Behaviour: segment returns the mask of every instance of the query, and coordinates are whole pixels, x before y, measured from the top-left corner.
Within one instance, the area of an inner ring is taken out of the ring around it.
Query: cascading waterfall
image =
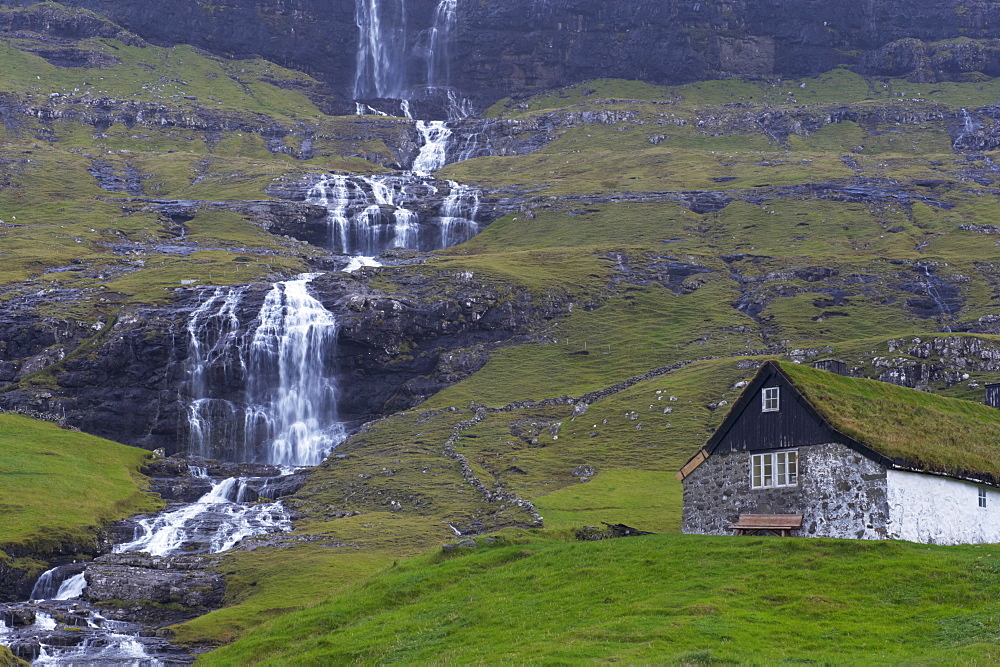
[[[60,586],[54,597],[55,600],[68,600],[80,597],[87,585],[85,574],[82,572],[65,580]]]
[[[480,229],[476,220],[481,203],[479,190],[470,186],[460,184],[454,181],[447,181],[450,192],[442,204],[440,213],[441,235],[441,241],[442,247],[446,247],[467,241],[476,235]]]
[[[256,493],[251,495],[245,482],[237,478],[227,478],[213,485],[212,489],[197,501],[138,521],[133,541],[114,546],[114,553],[146,552],[157,557],[180,553],[219,553],[230,549],[244,538],[269,532],[291,530],[290,519],[280,502],[250,504],[257,499]]]
[[[949,333],[952,331],[949,325],[944,323],[944,319],[947,315],[949,311],[947,305],[940,295],[934,284],[935,279],[927,265],[919,262],[916,265],[921,268],[927,279],[925,283],[925,289],[929,297],[931,297],[937,306],[941,317],[941,322],[944,328],[944,331]]]
[[[237,309],[246,288],[215,288],[192,313],[188,323],[188,358],[185,365],[188,400],[187,406],[190,443],[188,453],[205,458],[217,457],[216,444],[232,442],[239,436],[233,427],[238,410],[232,402],[215,396],[208,375],[213,371],[227,377],[243,372],[243,360],[239,344],[240,324],[237,314]]]
[[[52,568],[43,573],[36,582],[30,595],[28,600],[43,600],[52,598],[58,589],[55,586],[53,576],[58,568]]]
[[[399,111],[404,118],[414,118],[410,101],[416,97],[445,104],[449,120],[461,120],[473,114],[470,100],[459,97],[451,86],[451,49],[457,25],[457,0],[438,0],[432,25],[420,34],[426,34],[426,44],[419,39],[411,45],[407,25],[407,8],[405,0],[355,0],[355,20],[358,31],[355,78],[353,91],[357,115],[396,115],[371,106],[370,100],[379,99],[400,99]],[[419,80],[417,59],[425,59],[424,81]]]
[[[359,33],[354,90],[354,99],[359,100],[377,98],[406,98],[408,94],[406,74],[407,33],[405,0],[356,0],[355,17]]]
[[[451,246],[466,241],[479,231],[478,218],[481,206],[481,194],[478,189],[448,181],[448,194],[441,202],[436,216],[428,206],[428,200],[442,191],[436,180],[411,174],[390,176],[367,176],[323,175],[307,192],[306,201],[327,208],[331,250],[356,257],[371,258],[390,248],[409,248],[427,251]],[[353,268],[373,264],[371,259],[366,263],[360,259]]]
[[[330,367],[336,342],[337,327],[335,318],[320,302],[309,294],[307,285],[320,274],[303,274],[295,279],[276,283],[266,297],[258,318],[259,323],[248,350],[247,401],[245,435],[247,453],[254,447],[258,453],[253,460],[281,465],[300,466],[318,465],[344,436],[343,426],[337,422],[337,386]]]
[[[416,127],[424,141],[412,166],[412,171],[418,175],[427,175],[443,167],[447,161],[447,148],[452,132],[445,121],[417,121]]]
[[[457,0],[441,0],[436,8],[434,23],[430,32],[427,65],[427,84],[431,87],[445,87],[450,85],[450,45],[453,32],[457,22]]]
[[[274,284],[264,300],[252,330],[245,333],[237,313],[247,288],[216,288],[204,292],[203,302],[193,311],[188,324],[189,354],[186,364],[186,382],[189,454],[235,461],[301,466],[318,464],[343,437],[343,428],[337,421],[337,389],[331,368],[337,333],[335,317],[308,293],[307,284],[319,274],[306,274],[295,279]],[[345,194],[341,201],[335,193],[346,190],[349,183],[332,176],[327,182],[324,198],[333,218],[346,219],[339,211],[351,197]],[[416,225],[414,212],[401,210],[396,213],[392,227],[400,243],[412,239]],[[358,217],[362,220],[372,219],[380,209],[378,205],[369,205]],[[377,200],[391,201],[392,196],[384,185],[379,184]],[[242,395],[233,393],[244,386]]]
[[[345,254],[372,257],[391,247],[417,247],[417,223],[420,217],[407,206],[434,192],[434,187],[409,177],[376,177],[329,175],[323,177],[308,191],[306,200],[327,208],[331,234],[330,241],[331,249]]]
[[[979,127],[978,123],[969,113],[964,107],[960,111],[962,119],[962,128],[957,134],[952,144],[952,149],[958,151],[965,147],[965,144],[969,144],[968,148],[974,148],[975,140],[975,134]]]
[[[71,576],[67,576],[63,567],[55,567],[43,573],[36,582],[28,600],[67,600],[79,597],[82,593],[87,584],[84,573],[80,572]]]

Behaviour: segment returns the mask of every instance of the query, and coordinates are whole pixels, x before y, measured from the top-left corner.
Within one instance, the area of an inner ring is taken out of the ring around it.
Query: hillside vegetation
[[[672,88],[607,79],[496,104],[486,115],[515,126],[547,128],[540,150],[451,163],[437,174],[516,201],[515,209],[469,242],[401,266],[355,273],[360,290],[404,304],[433,299],[436,282],[458,274],[507,298],[526,293],[533,304],[568,304],[560,318],[537,321],[515,346],[447,349],[449,359],[482,358],[484,364],[455,364],[452,385],[421,403],[378,418],[347,440],[288,503],[299,520],[285,543],[226,555],[227,607],[174,628],[182,643],[223,647],[204,662],[559,661],[603,660],[701,662],[773,659],[831,661],[989,660],[997,657],[994,559],[989,549],[799,540],[736,540],[678,536],[681,488],[672,474],[704,443],[762,360],[837,356],[858,375],[904,381],[960,400],[981,399],[981,385],[1000,373],[1000,221],[995,110],[999,80],[928,83],[869,79],[837,69],[809,80],[710,81]],[[247,203],[275,200],[271,186],[330,171],[371,174],[404,165],[416,149],[413,123],[404,119],[327,116],[329,94],[317,80],[262,60],[227,61],[190,47],[156,47],[125,33],[60,42],[78,52],[73,67],[43,59],[50,36],[22,32],[0,38],[4,114],[0,135],[0,303],[7,323],[29,318],[75,333],[26,358],[23,374],[1,375],[5,395],[23,392],[42,405],[66,389],[65,359],[85,359],[143,315],[142,306],[175,303],[180,286],[274,281],[326,264],[325,250],[273,233]],[[9,417],[10,445],[0,465],[28,446],[23,487],[7,487],[28,505],[66,498],[45,533],[80,538],[95,523],[150,508],[134,475],[143,453],[40,427]],[[621,522],[663,535],[602,543],[569,543],[573,528]],[[458,532],[480,536],[480,550],[443,558],[439,547]],[[20,545],[35,539],[26,522],[3,524]],[[183,216],[165,214],[164,201],[183,208]]]
[[[23,569],[46,570],[42,564],[23,557],[27,554],[42,557],[51,553],[95,555],[103,538],[103,529],[108,523],[161,508],[163,503],[145,492],[148,482],[139,471],[150,455],[146,451],[60,428],[55,425],[16,415],[0,414],[0,505],[4,518],[0,525],[0,564]],[[10,552],[20,559],[14,559],[4,552]]]
[[[721,662],[962,662],[985,663],[999,658],[997,612],[992,593],[1000,583],[998,563],[989,546],[945,548],[899,543],[814,539],[738,539],[697,536],[653,536],[593,543],[538,542],[518,535],[453,555],[432,554],[389,567],[374,578],[352,586],[311,609],[292,613],[266,624],[239,643],[206,655],[201,664],[292,664],[345,663],[604,662],[698,664]]]

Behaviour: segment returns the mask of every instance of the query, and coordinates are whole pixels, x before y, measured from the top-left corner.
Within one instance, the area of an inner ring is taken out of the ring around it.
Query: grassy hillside
[[[757,365],[765,359],[838,356],[869,377],[908,368],[933,390],[960,399],[979,398],[981,382],[996,380],[1000,251],[1000,181],[991,113],[1000,80],[930,84],[870,79],[840,69],[810,80],[710,81],[673,88],[606,79],[494,105],[488,116],[542,131],[551,140],[534,153],[479,158],[447,166],[439,175],[516,197],[516,209],[469,242],[401,268],[355,274],[367,290],[409,303],[415,282],[424,285],[461,273],[507,297],[571,304],[559,318],[538,322],[519,345],[491,350],[481,369],[415,407],[380,419],[348,440],[289,503],[300,517],[288,543],[227,556],[227,607],[176,628],[182,642],[230,646],[205,661],[568,661],[601,659],[694,662],[774,659],[840,661],[970,660],[996,657],[995,617],[984,592],[995,588],[990,551],[808,541],[718,540],[678,536],[681,488],[672,473],[704,443]],[[158,48],[126,34],[59,43],[97,66],[66,67],[42,58],[47,36],[22,33],[0,39],[0,92],[13,110],[0,132],[0,306],[53,321],[127,321],[140,305],[169,303],[182,282],[225,284],[279,279],[324,263],[323,250],[266,232],[261,220],[235,206],[195,205],[183,224],[158,210],[157,198],[230,203],[270,199],[270,185],[332,170],[367,174],[385,171],[414,150],[412,123],[399,119],[326,116],[329,91],[303,74],[259,60],[227,61],[184,46]],[[46,438],[85,438],[43,427],[10,441],[36,443],[18,497],[73,499],[47,530],[77,539],[99,520],[147,507],[132,476],[141,454],[103,444],[83,447],[109,469],[106,481],[86,481],[95,461],[39,455]],[[572,528],[617,521],[668,535],[606,544],[564,544]],[[435,552],[457,531],[500,534],[509,542],[450,559]],[[60,368],[54,362],[9,389],[58,393]],[[48,359],[90,354],[103,333],[72,350],[52,346]],[[19,544],[33,539],[28,520],[3,524]],[[89,493],[46,484],[63,477]]]
[[[435,553],[394,565],[309,609],[288,614],[257,629],[244,640],[203,657],[201,664],[288,664],[345,663],[604,662],[701,664],[715,662],[992,662],[1000,656],[994,591],[1000,583],[999,563],[990,546],[941,548],[900,543],[805,539],[739,539],[696,536],[655,536],[591,543],[539,542],[513,535],[494,544],[449,556]]]
[[[363,601],[373,588],[403,589],[392,569],[367,580],[357,564],[383,562],[453,538],[446,524],[477,532],[530,523],[530,517],[507,504],[484,502],[466,476],[534,503],[551,537],[607,520],[668,534],[679,529],[681,488],[672,473],[706,440],[759,362],[791,351],[844,358],[860,372],[878,376],[886,366],[928,363],[923,342],[963,349],[986,369],[996,349],[995,335],[947,333],[995,313],[1000,287],[994,277],[1000,254],[988,229],[999,219],[990,153],[966,155],[952,148],[959,107],[986,99],[975,84],[914,88],[901,100],[899,82],[868,82],[844,71],[813,80],[763,83],[715,82],[666,90],[624,82],[601,82],[495,108],[495,115],[530,121],[546,116],[563,121],[555,141],[532,155],[481,158],[447,166],[442,175],[491,187],[522,187],[533,191],[520,208],[471,241],[408,270],[398,285],[382,274],[377,286],[405,299],[407,279],[466,270],[477,280],[518,286],[538,299],[569,295],[574,307],[565,317],[538,328],[537,342],[496,350],[481,370],[411,410],[381,420],[340,447],[344,457],[324,464],[296,500],[300,536],[346,546],[297,546],[304,567],[325,548],[341,574],[325,577],[325,587],[291,586],[296,612],[251,631],[253,625],[290,612],[289,599],[267,591],[291,575],[267,574],[281,552],[261,550],[234,560],[233,606],[178,628],[182,640],[212,643],[247,636],[205,660],[238,661],[259,653],[276,663],[290,659],[282,645],[306,646],[308,660],[487,660],[501,654],[515,661],[592,659],[701,661],[753,659],[762,649],[759,626],[776,624],[782,658],[830,660],[963,659],[995,649],[996,637],[979,633],[989,606],[961,609],[983,582],[955,591],[905,580],[910,567],[932,574],[960,551],[823,543],[778,547],[810,553],[805,573],[828,568],[829,585],[808,579],[766,601],[768,612],[754,616],[762,601],[745,599],[726,610],[709,594],[703,610],[679,585],[701,592],[726,588],[704,570],[715,552],[726,567],[755,567],[744,543],[675,537],[657,538],[677,570],[636,587],[646,597],[676,598],[697,609],[665,625],[661,613],[615,610],[636,620],[633,626],[601,616],[578,632],[574,608],[603,608],[604,588],[574,591],[576,602],[549,610],[551,639],[520,628],[493,641],[476,633],[508,626],[476,605],[481,592],[531,589],[519,579],[482,583],[481,573],[428,556],[399,567],[419,578],[453,566],[447,593],[401,595],[415,606]],[[545,561],[552,588],[567,596],[575,581],[565,573],[591,568],[639,546],[545,544],[544,548],[582,554],[579,561]],[[932,380],[933,389],[961,398],[981,398],[977,385],[995,375],[958,362],[955,375]],[[872,592],[847,600],[833,594],[868,571],[890,582],[894,608]],[[664,370],[595,400],[581,413],[562,400],[609,388],[658,368]],[[905,629],[896,638],[863,636],[861,629],[886,613]],[[907,613],[921,595],[951,607],[948,617]],[[773,566],[738,575],[780,588]],[[446,448],[457,427],[454,450],[469,462],[464,472]],[[467,615],[447,607],[451,595],[474,606]],[[883,564],[883,548],[898,549],[899,565]],[[803,631],[797,613],[824,619]],[[617,585],[626,588],[637,575],[626,567]],[[847,104],[853,119],[829,120]],[[350,587],[358,576],[368,582],[365,594]],[[406,628],[389,638],[373,628]],[[364,512],[347,520],[334,517],[345,510]],[[809,635],[806,647],[792,639],[800,631]],[[605,112],[600,122],[573,119]],[[404,621],[410,615],[439,621]]]
[[[60,548],[71,553],[75,546],[81,554],[93,552],[102,525],[136,514],[155,510],[161,506],[159,501],[145,493],[147,483],[139,471],[150,453],[17,415],[0,414],[0,503],[4,518],[0,525],[0,549],[43,556]]]

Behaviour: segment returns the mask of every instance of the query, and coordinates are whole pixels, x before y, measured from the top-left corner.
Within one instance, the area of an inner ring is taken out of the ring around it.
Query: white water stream
[[[445,180],[448,194],[441,200],[442,182],[410,172],[392,176],[323,175],[307,190],[306,201],[327,208],[331,250],[355,257],[373,258],[385,250],[393,248],[408,248],[427,251],[456,245],[468,240],[481,230],[478,221],[481,205],[481,192],[476,188]],[[422,168],[434,169],[435,161],[445,159],[433,149],[417,160],[424,162]],[[427,201],[440,201],[436,211]]]
[[[291,530],[291,522],[281,502],[253,503],[247,498],[245,482],[236,478],[227,478],[217,483],[199,501],[137,521],[135,538],[130,542],[114,546],[114,553],[145,552],[157,557],[182,553],[220,553],[228,550],[247,537],[270,532]]]
[[[337,384],[330,369],[337,338],[337,324],[334,317],[308,290],[308,284],[320,274],[303,274],[295,279],[276,283],[265,299],[248,352],[247,399],[245,437],[254,442],[263,442],[264,463],[293,466],[310,466],[319,464],[344,437],[344,428],[337,420]]]
[[[423,144],[412,166],[412,170],[415,174],[426,176],[446,165],[448,143],[452,133],[445,121],[417,121],[416,127],[423,140]]]

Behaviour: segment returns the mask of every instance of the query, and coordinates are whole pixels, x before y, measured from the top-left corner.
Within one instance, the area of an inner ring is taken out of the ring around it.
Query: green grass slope
[[[800,539],[739,539],[673,535],[583,543],[504,541],[452,556],[435,553],[394,566],[312,608],[271,621],[240,642],[202,657],[201,664],[488,663],[546,663],[605,662],[695,664],[715,662],[818,662],[822,663],[991,662],[1000,657],[1000,634],[995,592],[1000,584],[1000,562],[990,546],[941,548],[901,543]]]
[[[38,559],[57,551],[64,553],[94,554],[103,525],[139,513],[154,511],[163,505],[160,501],[146,492],[148,483],[139,471],[149,456],[148,452],[16,415],[0,414],[0,509],[4,517],[0,525],[0,550],[20,555],[29,554]]]
[[[753,660],[776,643],[785,652],[775,658],[832,661],[972,658],[978,640],[994,655],[990,609],[977,595],[995,583],[974,565],[982,550],[922,549],[903,545],[799,545],[665,536],[617,545],[567,545],[552,541],[487,549],[459,559],[417,555],[455,537],[449,524],[471,533],[525,527],[533,521],[522,504],[489,500],[480,488],[512,495],[535,505],[552,537],[606,520],[670,534],[679,526],[681,488],[672,473],[703,444],[759,361],[796,349],[838,356],[876,377],[888,363],[923,364],[929,357],[908,342],[945,336],[945,330],[978,331],[1000,305],[996,151],[962,153],[952,143],[962,109],[994,104],[1000,78],[966,83],[874,81],[840,69],[808,80],[703,82],[674,88],[607,80],[498,103],[488,115],[550,129],[552,141],[533,154],[485,157],[449,165],[438,176],[523,194],[517,209],[464,245],[429,255],[424,264],[355,274],[373,291],[408,302],[411,282],[443,280],[460,273],[513,299],[553,300],[573,306],[553,321],[538,322],[523,344],[490,351],[477,372],[424,403],[376,422],[346,442],[290,502],[300,518],[288,544],[227,556],[227,607],[176,628],[182,642],[214,645],[237,642],[206,661]],[[258,219],[231,209],[199,208],[183,227],[159,213],[148,198],[226,201],[268,199],[268,186],[331,170],[374,174],[397,159],[389,146],[410,145],[412,125],[393,120],[324,115],[319,83],[263,60],[227,61],[186,46],[142,45],[133,35],[63,43],[103,67],[61,67],[37,55],[47,37],[22,33],[0,40],[0,93],[19,104],[52,108],[51,118],[26,115],[0,127],[0,303],[42,294],[38,316],[109,322],[142,304],[164,304],[184,281],[227,284],[279,279],[322,262],[323,251],[265,232]],[[120,467],[132,454],[107,454],[120,499],[98,483],[90,496],[124,512],[140,509],[131,476]],[[133,122],[125,115],[106,127],[91,120],[104,99],[156,108],[181,123]],[[77,537],[106,514],[84,502],[54,511],[67,525],[52,530]],[[987,372],[934,377],[933,390],[973,399]],[[141,182],[142,196],[102,187],[91,171],[112,172]],[[980,346],[989,360],[997,337],[978,334],[946,334],[957,350]],[[28,377],[14,389],[58,389],[58,363]],[[535,405],[524,401],[578,397],[628,381],[583,410],[563,402]],[[834,563],[845,563],[840,580],[871,581],[873,590],[837,590]],[[862,633],[862,620],[876,626],[883,611],[907,642],[879,630]],[[652,607],[618,597],[620,589],[660,596]],[[527,628],[515,611],[530,603],[544,612]],[[792,641],[795,613],[811,620],[803,642]],[[51,358],[90,353],[103,334]],[[506,613],[500,618],[482,602],[486,590]],[[721,584],[722,570],[737,568],[736,584]],[[939,594],[947,613],[931,610],[928,600]],[[767,621],[783,641],[765,643]],[[793,582],[785,582],[785,559],[796,566]],[[63,489],[39,487],[39,493],[73,496]],[[954,574],[938,585],[931,568]],[[678,367],[631,383],[654,368]],[[400,558],[418,559],[372,575]],[[911,586],[902,579],[907,567],[917,573]],[[453,595],[470,602],[464,616]],[[601,560],[620,565],[608,575]]]
[[[275,663],[296,659],[280,647],[306,646],[302,661],[553,660],[753,660],[768,622],[778,623],[782,659],[838,661],[971,658],[979,636],[994,651],[987,604],[961,611],[966,597],[980,595],[981,579],[961,590],[935,586],[933,568],[963,552],[971,565],[984,552],[826,543],[797,547],[813,555],[796,564],[797,591],[750,599],[747,584],[724,614],[718,597],[667,624],[648,650],[626,644],[610,615],[574,635],[577,607],[603,608],[604,589],[583,589],[573,606],[548,608],[546,639],[519,629],[493,641],[481,635],[504,625],[476,602],[481,573],[427,556],[398,567],[430,577],[433,569],[456,567],[449,592],[472,601],[468,616],[418,595],[371,610],[351,580],[365,576],[360,559],[384,563],[454,538],[445,522],[480,533],[528,524],[525,515],[482,500],[445,447],[457,427],[453,451],[467,460],[467,476],[533,503],[552,538],[584,525],[619,522],[666,534],[680,529],[681,486],[672,475],[705,442],[760,361],[794,350],[840,357],[874,377],[887,365],[926,363],[915,343],[945,337],[956,348],[980,346],[984,369],[996,348],[995,335],[943,333],[945,329],[975,328],[1000,302],[1000,253],[988,226],[1000,223],[992,152],[966,156],[953,151],[951,121],[962,107],[985,103],[996,82],[932,86],[868,81],[844,71],[796,82],[711,82],[667,89],[626,82],[600,82],[495,107],[492,115],[532,122],[544,117],[556,120],[555,141],[531,155],[480,158],[447,166],[440,175],[489,187],[529,190],[521,207],[466,244],[434,254],[425,264],[370,279],[380,291],[407,299],[407,281],[467,272],[471,279],[574,305],[562,318],[540,324],[529,343],[494,350],[482,369],[414,408],[377,422],[341,446],[346,457],[325,463],[292,502],[301,514],[296,538],[357,546],[333,549],[328,562],[343,564],[344,576],[326,577],[324,586],[291,585],[296,595],[273,593],[289,574],[271,572],[280,551],[259,550],[232,560],[237,580],[227,608],[177,628],[183,641],[234,644],[204,659],[235,662],[260,654]],[[728,567],[753,567],[746,543],[663,536],[658,539],[675,569],[656,583],[627,575],[616,584],[655,596],[683,598],[682,583],[703,592],[716,589],[705,571],[714,555]],[[591,562],[548,560],[545,575],[494,584],[499,596],[533,595],[532,582],[544,579],[563,593],[574,585],[573,573],[635,546],[551,545],[545,549],[602,554]],[[968,379],[936,378],[931,388],[961,398],[979,398],[978,385],[992,374],[970,369]],[[558,399],[599,391],[671,364],[687,364],[620,388],[580,412]],[[880,632],[869,644],[851,618],[880,619],[884,612],[905,628],[903,642]],[[895,584],[846,599],[835,592],[868,569]],[[908,601],[934,598],[939,590],[950,615],[906,615]],[[321,545],[301,546],[295,561],[318,573]],[[781,589],[780,576],[761,568],[738,576]],[[795,653],[796,614],[807,614],[807,649]],[[691,190],[705,190],[724,207],[690,207]],[[666,613],[637,614],[636,627],[658,627]],[[926,306],[945,293],[952,310],[928,316]],[[368,593],[393,579],[399,572],[388,570],[368,580]],[[799,579],[816,569],[826,572],[813,591]],[[883,548],[899,558],[895,574],[883,569]],[[910,589],[903,574],[911,567],[927,575]],[[831,123],[832,114],[846,107],[853,118]],[[873,197],[828,188],[876,189]],[[407,614],[444,621],[405,621]],[[838,580],[837,563],[850,562]]]

